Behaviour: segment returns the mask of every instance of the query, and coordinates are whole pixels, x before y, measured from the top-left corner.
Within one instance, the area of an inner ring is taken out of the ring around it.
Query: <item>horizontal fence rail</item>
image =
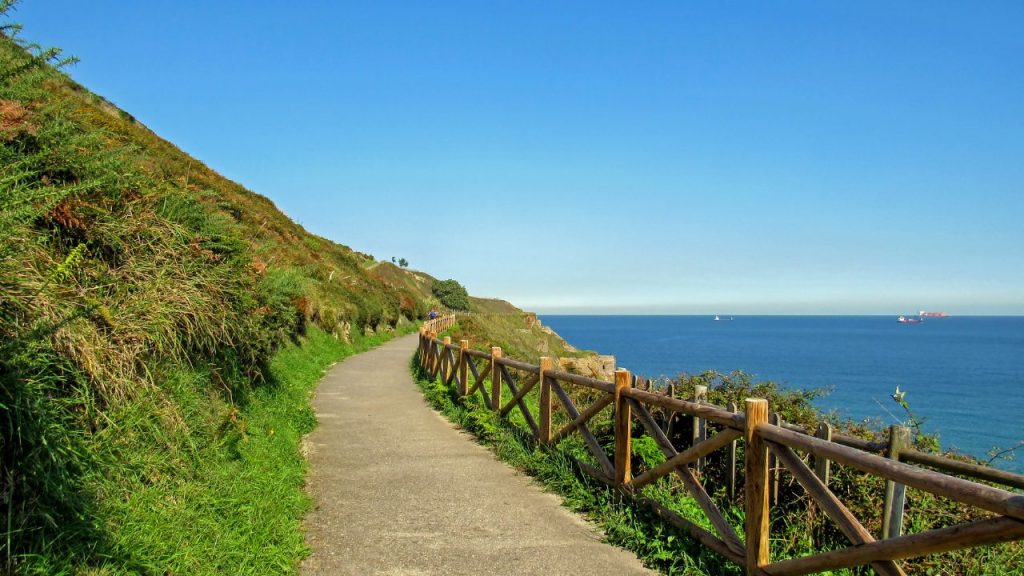
[[[544,357],[537,366],[504,356],[497,346],[485,351],[472,349],[466,339],[454,344],[449,336],[439,339],[436,334],[454,325],[454,314],[429,320],[420,331],[418,354],[420,368],[453,388],[460,397],[479,395],[484,405],[508,419],[518,411],[528,437],[539,446],[553,446],[577,434],[592,462],[576,461],[581,470],[614,487],[667,522],[689,533],[694,539],[751,574],[779,576],[808,574],[836,569],[870,565],[880,575],[903,575],[898,560],[991,544],[1024,539],[1024,494],[953,476],[948,472],[1018,489],[1024,488],[1024,476],[913,450],[906,428],[890,427],[888,442],[874,442],[833,432],[827,423],[812,431],[785,422],[770,411],[767,399],[746,399],[744,407],[721,407],[706,402],[706,387],[698,385],[693,399],[684,400],[650,390],[650,383],[619,368],[612,383],[554,369],[554,359]],[[777,500],[780,471],[788,472],[818,508],[850,542],[848,547],[773,562],[768,551],[771,505]],[[878,540],[829,488],[830,466],[833,462],[885,480],[886,488],[881,533]],[[902,532],[906,486],[988,512],[985,519],[903,536]],[[729,466],[726,492],[730,501],[737,501],[737,469],[743,470],[743,534],[737,533],[703,484],[701,471],[707,455],[725,449]],[[644,488],[669,475],[677,479],[707,517],[711,531],[641,494]],[[666,460],[633,476],[631,466],[634,421],[654,442]],[[607,449],[589,427],[596,415],[611,407],[613,438]],[[693,418],[692,443],[678,448],[671,438],[679,436],[672,423],[677,414]],[[743,442],[742,463],[737,455],[737,443]]]
[[[425,321],[421,328],[421,333],[424,331],[436,333],[439,333],[449,329],[455,324],[456,320],[455,314],[448,313],[450,314],[444,314]]]

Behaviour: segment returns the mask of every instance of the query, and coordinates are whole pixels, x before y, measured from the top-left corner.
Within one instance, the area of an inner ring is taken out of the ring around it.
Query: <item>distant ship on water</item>
[[[734,320],[734,318],[730,316],[728,317],[724,317],[717,315],[714,316],[714,321],[730,321]]]
[[[923,322],[927,318],[950,318],[949,314],[942,312],[931,312],[920,310],[917,316],[900,315],[897,319],[897,323],[908,324],[918,324]]]

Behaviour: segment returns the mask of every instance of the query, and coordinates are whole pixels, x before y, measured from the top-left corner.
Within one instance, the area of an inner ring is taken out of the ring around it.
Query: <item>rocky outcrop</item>
[[[570,344],[563,338],[550,328],[546,326],[541,325],[539,319],[536,323],[536,326],[543,332],[560,340],[564,348],[568,352],[577,352],[578,350]]]
[[[616,367],[616,360],[614,355],[594,355],[577,358],[559,358],[559,367],[563,371],[608,381],[613,381]]]

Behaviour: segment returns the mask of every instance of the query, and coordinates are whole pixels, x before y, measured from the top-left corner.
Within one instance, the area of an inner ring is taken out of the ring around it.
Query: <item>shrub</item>
[[[447,280],[435,282],[432,287],[432,293],[444,306],[450,309],[468,311],[470,308],[468,294],[465,287],[452,278]]]

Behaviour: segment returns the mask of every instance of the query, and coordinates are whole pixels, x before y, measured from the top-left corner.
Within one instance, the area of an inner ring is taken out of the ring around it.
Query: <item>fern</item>
[[[84,243],[79,243],[50,274],[50,281],[60,284],[66,283],[72,276],[75,270],[85,258],[87,248]]]

